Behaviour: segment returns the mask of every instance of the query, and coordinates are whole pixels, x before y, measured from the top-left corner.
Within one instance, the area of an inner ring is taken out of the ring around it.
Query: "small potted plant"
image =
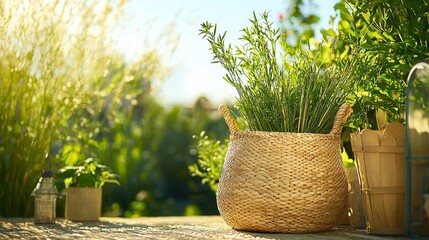
[[[259,18],[255,13],[251,20],[252,26],[242,30],[243,35],[240,39],[245,43],[234,48],[225,43],[225,34],[217,34],[217,26],[207,22],[202,24],[201,35],[208,40],[216,63],[220,63],[227,71],[224,79],[237,90],[238,96],[234,104],[244,122],[245,130],[241,130],[227,107],[223,104],[219,108],[231,132],[230,141],[219,182],[217,192],[217,200],[219,211],[228,225],[236,229],[250,231],[296,233],[328,231],[336,225],[347,204],[347,182],[341,158],[340,144],[341,126],[351,112],[350,105],[345,104],[349,89],[355,82],[353,72],[356,62],[349,57],[333,62],[327,49],[323,46],[313,50],[298,48],[291,56],[287,43],[278,29],[273,28],[273,23],[268,20],[268,13],[262,13]]]
[[[57,181],[57,187],[60,189],[66,189],[66,195],[65,218],[72,221],[98,221],[101,213],[102,195],[102,188],[105,183],[110,183],[119,184],[117,175],[112,173],[110,169],[107,166],[99,164],[92,158],[89,158],[85,160],[83,165],[79,166],[67,166],[62,168],[56,173]]]

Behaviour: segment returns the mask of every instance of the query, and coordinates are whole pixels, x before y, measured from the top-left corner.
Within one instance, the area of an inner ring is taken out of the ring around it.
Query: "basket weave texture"
[[[344,104],[337,113],[332,131],[328,134],[246,131],[239,130],[227,107],[223,105],[219,107],[231,132],[231,139],[225,160],[217,191],[217,202],[220,213],[227,224],[234,229],[249,231],[266,232],[301,233],[328,231],[334,227],[346,206],[347,202],[347,180],[341,159],[340,144],[341,127],[351,112],[350,105]]]

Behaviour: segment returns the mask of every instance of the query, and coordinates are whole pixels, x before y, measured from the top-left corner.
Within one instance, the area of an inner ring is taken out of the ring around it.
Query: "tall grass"
[[[76,149],[93,144],[97,145],[96,135],[101,132],[107,118],[112,116],[112,111],[124,105],[136,104],[136,98],[146,93],[141,89],[150,89],[149,79],[155,76],[161,63],[155,51],[149,51],[132,66],[128,66],[120,55],[115,52],[112,43],[112,34],[121,16],[125,0],[88,1],[38,0],[11,0],[0,2],[0,200],[0,216],[31,216],[34,199],[30,196],[42,169],[57,166],[60,160],[70,164],[76,163],[78,156],[72,157],[66,154],[79,152],[83,155],[86,151]]]
[[[249,130],[285,132],[297,132],[328,133],[332,128],[335,115],[339,108],[346,100],[349,90],[355,82],[352,72],[357,60],[346,59],[335,61],[324,61],[330,58],[329,49],[323,45],[319,48],[311,50],[298,47],[293,55],[286,54],[286,41],[281,41],[280,29],[273,28],[273,23],[268,20],[268,13],[262,13],[259,18],[255,13],[250,21],[252,25],[242,30],[243,34],[240,39],[244,44],[234,47],[225,43],[226,32],[222,34],[217,34],[217,25],[206,22],[201,25],[200,35],[207,39],[211,46],[211,50],[214,56],[214,63],[220,63],[227,71],[224,79],[238,91],[238,97],[235,104],[241,115],[245,118]],[[326,62],[336,62],[327,66]]]

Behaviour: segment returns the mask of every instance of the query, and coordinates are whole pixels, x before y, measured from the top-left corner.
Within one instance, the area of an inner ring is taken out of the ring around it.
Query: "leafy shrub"
[[[429,18],[429,1],[405,1],[397,0],[389,1],[350,0],[341,1],[334,6],[339,13],[338,32],[325,30],[325,37],[333,37],[338,43],[334,51],[341,52],[350,49],[359,49],[358,57],[361,64],[367,66],[355,73],[361,80],[357,86],[351,99],[354,111],[349,120],[349,126],[353,128],[363,127],[378,128],[376,119],[379,108],[387,114],[387,120],[404,123],[406,79],[410,70],[417,62],[429,60]]]
[[[202,178],[202,184],[208,184],[213,191],[216,192],[224,161],[228,147],[229,139],[226,139],[222,142],[208,137],[203,130],[199,136],[193,136],[197,141],[196,151],[198,155],[198,162],[189,166],[189,170],[192,176],[196,176]]]

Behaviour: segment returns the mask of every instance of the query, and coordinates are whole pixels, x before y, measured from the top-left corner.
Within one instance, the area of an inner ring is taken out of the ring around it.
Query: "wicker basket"
[[[219,107],[231,132],[230,142],[218,187],[217,196],[217,202],[220,213],[227,224],[231,227],[238,230],[265,232],[301,233],[328,231],[336,225],[347,203],[347,180],[342,163],[340,151],[340,137],[342,124],[347,118],[351,111],[350,105],[344,104],[337,113],[332,131],[328,134],[296,133],[265,132],[259,131],[243,131],[239,130],[227,107],[223,105]]]

